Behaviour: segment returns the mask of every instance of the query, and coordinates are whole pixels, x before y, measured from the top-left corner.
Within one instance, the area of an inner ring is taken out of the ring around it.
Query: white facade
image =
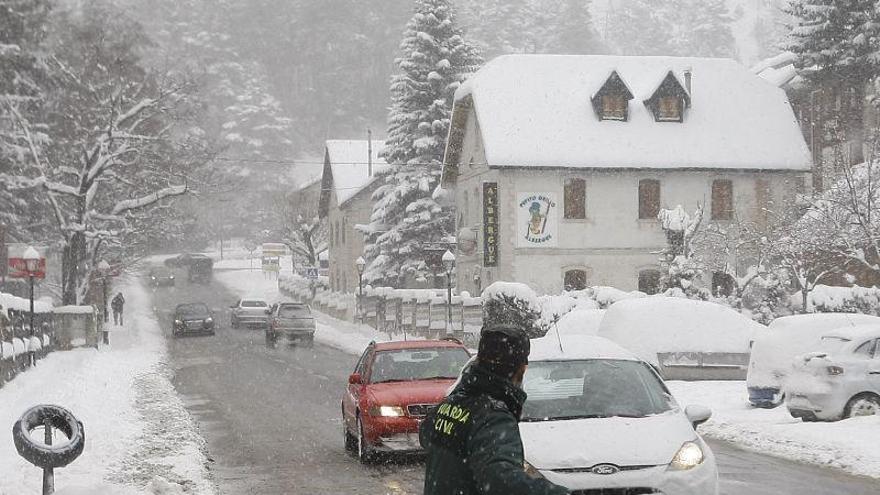
[[[748,161],[755,153],[754,148],[719,167],[711,158],[711,150],[697,153],[656,144],[661,157],[640,167],[633,164],[624,142],[611,142],[619,149],[604,149],[596,155],[572,145],[557,160],[564,165],[552,166],[557,149],[539,142],[549,129],[535,130],[533,139],[528,128],[517,129],[521,137],[516,149],[542,154],[542,159],[514,157],[504,146],[505,137],[499,138],[498,129],[485,130],[497,122],[513,122],[511,117],[483,111],[480,87],[497,92],[477,74],[457,97],[443,177],[444,187],[454,189],[459,243],[457,258],[458,290],[477,291],[476,275],[482,288],[497,280],[513,280],[526,283],[542,293],[557,293],[563,289],[567,271],[583,270],[587,285],[607,285],[626,290],[639,289],[639,273],[659,269],[659,253],[667,243],[656,217],[640,218],[639,181],[652,180],[659,182],[659,207],[669,209],[680,205],[692,213],[699,204],[705,205],[707,221],[712,221],[711,208],[714,181],[728,181],[732,192],[733,218],[766,222],[767,211],[793,205],[796,193],[807,187],[811,160],[790,109],[787,114],[774,110],[767,118],[778,118],[775,126],[784,128],[777,135],[784,141],[773,151],[783,163],[778,167]],[[485,265],[484,187],[484,183],[497,183],[497,266]],[[585,218],[567,219],[564,213],[564,184],[571,179],[583,179]],[[696,119],[697,105],[712,103],[694,98],[693,107],[688,109],[682,122],[651,122],[663,132],[689,132],[689,119]],[[541,211],[536,229],[543,232],[528,241],[530,207]],[[590,122],[581,127],[585,135],[598,125],[617,126],[623,133],[630,122]],[[598,120],[587,100],[579,102],[585,119]],[[644,94],[629,103],[631,113],[648,97]],[[522,77],[496,83],[503,86],[521,84]],[[760,91],[780,91],[758,80]],[[648,128],[646,140],[656,139],[645,121],[637,125]],[[538,93],[534,98],[550,105],[552,99]],[[560,57],[552,62],[576,61],[581,57]],[[673,167],[679,154],[688,167]],[[560,121],[556,126],[578,126],[578,122]],[[539,166],[515,165],[533,160],[541,162]],[[615,152],[625,165],[614,166]],[[528,122],[528,115],[516,117],[517,122]],[[693,161],[695,156],[708,161],[702,165]],[[542,91],[556,91],[551,82]],[[544,215],[550,203],[555,214]],[[695,59],[687,59],[689,66],[699,65]],[[515,112],[518,99],[510,100]],[[591,62],[603,57],[583,57]],[[608,68],[595,63],[604,74]],[[755,99],[766,102],[767,94]]]

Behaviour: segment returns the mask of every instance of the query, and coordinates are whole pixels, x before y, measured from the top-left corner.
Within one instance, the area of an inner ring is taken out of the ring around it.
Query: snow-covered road
[[[17,455],[11,436],[12,424],[28,407],[43,403],[57,404],[68,408],[83,422],[86,434],[86,447],[81,457],[65,468],[56,470],[56,488],[70,492],[79,486],[82,493],[99,493],[98,484],[104,484],[108,494],[149,493],[179,493],[206,494],[215,493],[209,480],[201,437],[170,383],[165,342],[152,311],[151,296],[136,280],[128,280],[121,289],[127,298],[127,326],[112,328],[111,346],[52,353],[33,368],[0,389],[0,481],[0,495],[39,494],[42,472]]]

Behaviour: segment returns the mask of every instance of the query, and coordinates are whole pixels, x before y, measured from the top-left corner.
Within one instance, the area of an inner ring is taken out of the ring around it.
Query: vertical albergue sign
[[[496,182],[483,182],[483,266],[488,267],[496,267],[498,263],[498,188]]]

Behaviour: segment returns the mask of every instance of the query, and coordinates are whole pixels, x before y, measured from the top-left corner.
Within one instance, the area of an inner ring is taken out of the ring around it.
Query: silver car
[[[786,380],[784,387],[786,404],[792,416],[808,421],[823,420],[837,420],[859,416],[880,415],[880,325],[863,325],[837,329],[822,336],[817,351],[804,354],[796,358],[793,371]]]
[[[236,329],[241,327],[250,328],[258,328],[262,329],[267,327],[269,315],[269,306],[266,300],[258,298],[243,298],[235,304],[231,306],[232,311],[231,318],[231,326]]]
[[[269,346],[274,345],[280,337],[286,337],[290,343],[297,342],[309,346],[313,345],[316,323],[308,305],[300,303],[279,303],[273,307],[269,319],[269,323],[266,329],[266,341]]]

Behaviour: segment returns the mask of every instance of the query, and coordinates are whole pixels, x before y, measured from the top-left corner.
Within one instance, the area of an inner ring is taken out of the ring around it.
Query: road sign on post
[[[305,277],[308,279],[313,280],[317,280],[318,276],[318,268],[316,267],[304,267]]]

